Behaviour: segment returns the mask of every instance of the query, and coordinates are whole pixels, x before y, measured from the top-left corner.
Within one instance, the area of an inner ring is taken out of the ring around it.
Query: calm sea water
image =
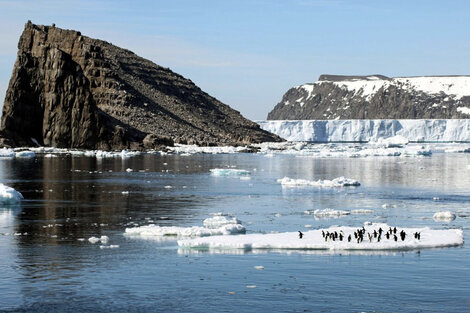
[[[360,226],[367,221],[377,221],[399,226],[429,226],[433,228],[463,228],[465,240],[470,236],[470,154],[440,154],[419,158],[387,157],[319,159],[281,155],[270,157],[253,154],[178,156],[143,155],[123,160],[65,156],[47,158],[0,160],[0,181],[20,191],[26,199],[18,207],[0,207],[0,312],[86,312],[95,311],[118,312],[470,312],[470,246],[466,243],[461,247],[390,253],[337,253],[298,251],[266,251],[262,253],[233,251],[197,251],[179,250],[175,240],[152,240],[123,236],[126,226],[154,224],[166,226],[202,226],[202,221],[216,212],[231,214],[241,220],[249,233],[307,230],[337,225]],[[331,179],[341,176],[357,179],[362,183],[358,188],[323,189],[315,188],[283,189],[275,179],[286,177],[311,179]],[[316,219],[303,211],[323,208],[342,209],[372,209],[372,214],[350,215],[335,219]],[[210,176],[209,169],[227,166],[251,170],[251,180]],[[112,245],[120,245],[115,249],[103,249],[79,238],[107,235]],[[452,222],[437,222],[432,219],[434,212],[448,209],[458,215]],[[264,266],[264,270],[257,270],[253,266]]]

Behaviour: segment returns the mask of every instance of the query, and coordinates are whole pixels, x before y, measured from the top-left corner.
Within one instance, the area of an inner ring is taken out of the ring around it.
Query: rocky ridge
[[[372,119],[460,119],[470,118],[470,76],[439,76],[405,77],[390,78],[382,75],[359,76],[321,75],[317,82],[293,87],[286,92],[281,100],[268,115],[267,120],[297,120]]]
[[[18,54],[4,102],[0,135],[0,144],[7,146],[22,146],[41,145],[68,148],[101,149],[105,150],[122,149],[153,149],[176,143],[207,145],[242,145],[270,141],[281,141],[279,137],[261,129],[258,124],[246,119],[238,112],[204,92],[191,81],[165,68],[105,41],[89,38],[77,31],[61,29],[53,26],[36,25],[28,21],[18,43]]]

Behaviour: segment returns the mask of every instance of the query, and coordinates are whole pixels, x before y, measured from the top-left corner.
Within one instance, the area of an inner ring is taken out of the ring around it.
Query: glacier
[[[387,119],[377,119],[375,120],[260,120],[256,121],[262,129],[273,133],[289,141],[320,142],[320,143],[333,142],[376,142],[388,138],[398,136],[402,137],[411,142],[470,142],[470,119],[405,119],[401,120]]]

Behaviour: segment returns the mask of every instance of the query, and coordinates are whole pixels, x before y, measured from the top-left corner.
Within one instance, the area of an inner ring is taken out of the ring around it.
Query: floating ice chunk
[[[367,209],[354,209],[356,210],[351,210],[351,214],[370,214],[374,212],[373,210]]]
[[[127,167],[126,172],[133,172],[133,169],[129,168],[128,169]]]
[[[174,153],[180,154],[185,154],[185,155],[198,153],[213,154],[228,154],[241,152],[246,151],[249,147],[245,147],[239,146],[240,147],[228,146],[206,147],[193,145],[189,145],[175,144],[175,147],[167,147],[168,150]]]
[[[449,211],[438,211],[440,212],[436,212],[433,216],[433,219],[436,221],[453,221],[456,217],[457,216],[453,213]]]
[[[2,148],[1,150],[0,148],[0,158],[14,158],[16,155],[16,153],[11,149],[6,148]]]
[[[211,175],[216,176],[243,176],[250,175],[250,172],[246,170],[242,169],[230,169],[217,168],[213,169],[210,169]]]
[[[113,249],[118,248],[121,246],[117,245],[100,245],[99,248],[102,249]]]
[[[349,215],[350,213],[349,211],[341,210],[335,210],[328,208],[324,209],[318,209],[313,212],[314,217],[317,218],[328,218],[333,217],[335,218],[346,215]]]
[[[204,226],[210,229],[216,229],[226,225],[238,224],[242,224],[241,223],[237,218],[228,219],[224,216],[218,215],[213,217],[205,219],[203,223]]]
[[[254,266],[254,269],[261,270],[265,269],[264,268],[264,266]]]
[[[93,236],[89,238],[88,241],[93,244],[100,242],[103,244],[105,244],[109,241],[109,237],[107,236],[102,236],[99,238]]]
[[[257,288],[257,286],[255,285],[247,285],[246,288],[251,289]]]
[[[358,244],[354,237],[353,233],[358,229],[355,227],[347,227],[333,226],[326,230],[330,232],[341,232],[346,239],[350,234],[353,239],[350,243],[347,240],[325,241],[322,235],[322,230],[313,230],[305,232],[303,238],[299,240],[297,232],[276,233],[264,234],[253,234],[234,236],[218,236],[202,238],[184,239],[178,241],[179,247],[202,249],[242,249],[246,250],[259,249],[291,249],[314,250],[318,249],[333,250],[404,250],[443,247],[457,246],[462,245],[464,241],[462,230],[458,229],[434,230],[427,227],[423,228],[399,228],[397,233],[403,230],[407,233],[403,242],[400,238],[396,241],[391,237],[387,240],[383,234],[381,242],[374,238],[371,242],[366,238]],[[366,234],[379,229],[388,230],[390,226],[382,223],[365,225]],[[420,234],[421,238],[417,239],[412,235],[418,231]]]
[[[399,148],[404,146],[408,144],[409,143],[408,139],[402,136],[398,135],[395,136],[386,138],[381,137],[374,143],[381,145],[383,145],[389,148],[397,147]]]
[[[16,157],[19,158],[34,158],[36,155],[33,151],[27,150],[24,151],[16,152]]]
[[[49,153],[47,154],[46,155],[45,153],[44,158],[53,158],[57,157],[57,155]]]
[[[14,189],[10,187],[0,183],[0,204],[13,204],[19,202],[20,200],[24,199],[22,194]]]
[[[129,193],[129,191],[122,191],[121,193],[124,195],[128,195]]]
[[[285,177],[277,180],[283,187],[301,187],[305,186],[322,187],[337,187],[356,186],[360,186],[360,183],[356,180],[343,177],[339,177],[332,180],[323,180],[313,181],[302,179],[296,179]]]
[[[187,227],[165,226],[150,225],[128,228],[125,229],[125,235],[133,235],[147,238],[167,236],[182,237],[199,237],[219,235],[227,235],[245,233],[246,229],[237,218],[228,219],[223,216],[214,216],[203,221],[204,227],[197,226]]]

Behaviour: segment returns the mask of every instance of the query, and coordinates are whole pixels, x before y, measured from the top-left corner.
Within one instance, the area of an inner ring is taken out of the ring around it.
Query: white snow
[[[204,220],[203,223],[205,227],[196,226],[188,227],[166,226],[159,226],[154,224],[143,226],[127,228],[125,230],[125,235],[138,236],[145,238],[156,238],[164,236],[187,237],[199,237],[219,235],[227,235],[245,233],[246,229],[237,218],[228,219],[223,216],[216,216]]]
[[[324,218],[335,217],[339,217],[343,215],[349,215],[350,213],[349,211],[341,210],[335,210],[328,208],[324,209],[318,209],[313,212],[314,217],[317,218]]]
[[[23,195],[19,192],[15,190],[15,189],[0,183],[0,204],[13,204],[18,202],[23,199]]]
[[[188,155],[200,153],[207,154],[227,154],[236,153],[247,149],[247,147],[240,146],[236,147],[230,146],[222,146],[212,147],[191,145],[187,145],[175,144],[175,147],[167,147],[168,150],[173,153],[183,155]]]
[[[319,187],[324,187],[328,188],[333,187],[359,186],[361,184],[356,180],[352,179],[343,177],[339,177],[332,180],[324,180],[312,181],[304,179],[296,179],[285,177],[276,181],[284,187],[304,187],[308,186]]]
[[[289,141],[324,142],[374,142],[399,135],[401,138],[401,144],[404,144],[406,140],[410,142],[470,142],[470,119],[452,119],[444,120],[428,119],[406,120],[386,120],[279,120],[257,121],[261,128],[276,134]]]
[[[346,90],[353,92],[362,96],[369,100],[383,87],[385,89],[392,86],[405,90],[412,90],[419,91],[430,94],[439,94],[442,92],[453,98],[459,99],[470,94],[470,76],[449,76],[445,77],[441,76],[404,77],[400,77],[388,79],[384,79],[374,76],[370,76],[363,79],[357,79],[338,81],[319,81],[314,84],[332,83]],[[310,86],[308,85],[303,85],[296,88],[304,86]]]
[[[379,243],[376,238],[369,242],[366,235],[363,241],[359,243],[355,240],[353,233],[358,229],[353,227],[332,226],[324,231],[343,233],[344,237],[343,241],[325,241],[322,235],[322,230],[313,230],[304,232],[303,238],[299,240],[298,232],[275,233],[265,234],[253,234],[233,236],[216,236],[212,237],[187,239],[178,241],[178,245],[185,248],[208,249],[242,249],[246,250],[259,249],[301,249],[314,250],[318,249],[333,250],[404,250],[455,246],[462,245],[464,241],[462,230],[458,229],[435,230],[427,227],[421,228],[398,228],[397,234],[403,229],[407,235],[404,241],[399,238],[395,241],[391,238],[387,240],[384,235]],[[381,223],[364,226],[367,233],[381,228],[385,231],[389,230],[389,225]],[[413,234],[418,231],[421,235],[420,240],[416,239]],[[351,242],[345,240],[349,235],[353,236]]]
[[[449,211],[438,211],[440,212],[436,212],[433,216],[433,219],[436,221],[453,221],[456,217],[457,216],[453,213]]]
[[[459,107],[455,110],[458,110],[456,111],[464,114],[470,115],[470,108],[466,107]]]
[[[250,175],[250,172],[246,170],[242,169],[221,168],[220,168],[213,168],[215,169],[210,169],[211,175],[216,176],[239,176]]]

